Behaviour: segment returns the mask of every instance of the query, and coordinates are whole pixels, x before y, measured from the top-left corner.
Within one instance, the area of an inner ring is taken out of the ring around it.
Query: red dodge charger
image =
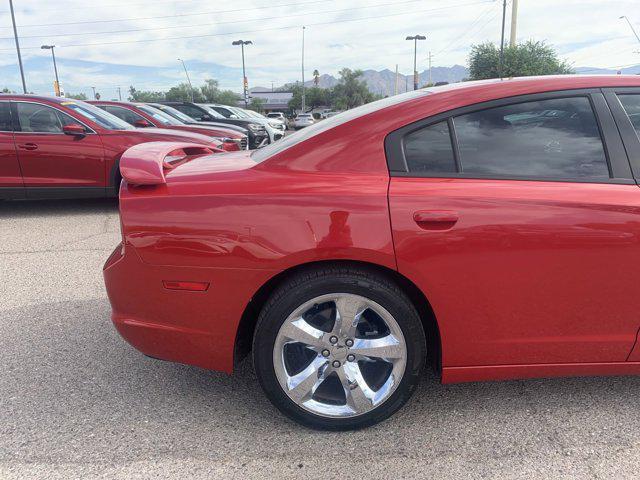
[[[227,372],[251,349],[258,378],[267,396],[286,415],[308,426],[330,429],[355,429],[386,419],[409,399],[428,362],[440,373],[443,383],[485,380],[576,375],[640,374],[640,347],[636,343],[640,322],[636,300],[640,295],[640,151],[640,77],[568,76],[463,83],[399,95],[344,112],[257,151],[230,153],[211,161],[203,147],[187,143],[153,143],[130,148],[122,158],[120,202],[123,240],[105,264],[104,273],[116,328],[127,341],[149,356]]]

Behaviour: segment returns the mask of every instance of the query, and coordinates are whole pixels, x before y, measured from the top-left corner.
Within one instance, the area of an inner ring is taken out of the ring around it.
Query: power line
[[[102,42],[67,44],[56,45],[59,48],[110,45],[140,43],[175,40],[206,38],[229,35],[238,35],[238,34],[285,30],[300,27],[299,25],[291,25],[282,27],[272,27],[261,29],[254,29],[230,32],[223,32],[199,35],[181,36],[158,38],[149,39],[129,40]],[[409,15],[413,15],[420,13],[451,9],[480,4],[486,4],[488,0],[479,1],[462,4],[450,5],[442,7],[404,12],[392,14],[388,14],[350,19],[338,20],[310,23],[305,23],[306,26],[318,26],[360,21]],[[39,46],[25,47],[22,49],[39,49]],[[9,51],[13,49],[3,48],[0,51]]]
[[[21,28],[35,27],[56,26],[78,25],[85,24],[109,23],[141,20],[145,20],[185,17],[208,15],[217,15],[225,13],[234,13],[257,10],[268,9],[283,7],[298,6],[320,3],[326,3],[326,0],[308,0],[310,1],[274,5],[228,10],[222,10],[208,11],[193,13],[187,13],[158,16],[123,18],[117,19],[84,21],[41,24],[30,24],[20,25]]]
[[[102,32],[81,32],[39,35],[22,35],[20,39],[31,38],[48,38],[78,36],[114,34],[138,32],[164,30],[189,27],[210,27],[228,24],[243,23],[281,19],[312,15],[318,15],[351,11],[366,8],[374,8],[418,2],[422,0],[405,0],[403,1],[370,5],[363,7],[354,7],[350,8],[315,12],[309,12],[287,15],[282,15],[270,17],[264,17],[253,19],[224,21],[224,22],[207,23],[183,25],[175,25],[163,27],[144,28],[134,29],[104,31]],[[0,37],[0,40],[9,40],[13,37]]]
[[[464,39],[473,33],[473,35],[480,33],[498,14],[498,10],[495,10],[491,16],[487,20],[478,30],[474,32],[473,29],[479,25],[480,20],[486,15],[494,10],[495,5],[500,5],[493,0],[491,5],[480,14],[465,31],[462,35],[457,36],[448,44],[443,48],[435,53],[434,55],[439,55],[444,52],[457,48],[461,44],[463,39]]]

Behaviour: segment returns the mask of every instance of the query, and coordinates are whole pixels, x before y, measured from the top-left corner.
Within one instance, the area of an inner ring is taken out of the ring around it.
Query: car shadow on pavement
[[[133,462],[143,458],[175,458],[207,461],[248,462],[270,458],[293,458],[302,454],[308,463],[341,454],[356,455],[360,444],[407,459],[426,454],[445,457],[457,449],[474,448],[474,456],[506,459],[515,454],[562,454],[573,448],[595,448],[603,442],[615,444],[618,452],[637,444],[639,377],[542,380],[482,383],[440,386],[435,375],[428,373],[411,402],[390,420],[371,428],[355,432],[314,432],[285,419],[263,396],[249,361],[244,361],[234,376],[147,358],[122,341],[110,322],[108,300],[100,299],[46,303],[0,311],[0,392],[0,457],[23,464],[33,462]],[[575,436],[581,437],[581,444],[575,444]],[[324,448],[313,450],[319,442]]]
[[[109,213],[116,212],[118,208],[118,202],[117,198],[87,198],[89,199],[57,200],[24,200],[0,201],[0,218],[12,218],[42,216],[60,216],[79,215]]]

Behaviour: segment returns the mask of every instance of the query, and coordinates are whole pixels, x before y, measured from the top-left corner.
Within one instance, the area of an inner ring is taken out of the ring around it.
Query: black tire
[[[273,292],[259,315],[253,341],[253,357],[255,370],[262,388],[271,402],[288,417],[310,428],[328,430],[352,430],[367,427],[382,421],[392,415],[406,403],[416,389],[422,374],[426,357],[426,339],[420,318],[414,306],[407,296],[396,284],[372,269],[346,266],[320,267],[298,273],[289,278]],[[400,383],[386,401],[364,414],[346,418],[325,417],[310,412],[296,404],[287,394],[279,384],[273,364],[273,350],[280,327],[291,313],[302,304],[319,296],[334,293],[349,293],[365,297],[378,303],[392,315],[402,331],[406,345],[406,367]]]

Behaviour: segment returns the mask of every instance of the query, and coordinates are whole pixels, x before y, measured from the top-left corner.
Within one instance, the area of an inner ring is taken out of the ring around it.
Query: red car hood
[[[216,145],[220,144],[209,136],[193,132],[156,128],[144,128],[146,129],[125,130],[113,131],[113,133],[126,136],[130,135],[138,138],[142,138],[146,141],[166,141],[189,142],[200,143],[208,145]]]
[[[199,182],[206,181],[216,174],[244,170],[252,167],[256,165],[255,161],[251,159],[251,152],[246,150],[241,151],[202,156],[189,161],[168,172],[166,176],[168,182],[190,182],[194,181]]]

